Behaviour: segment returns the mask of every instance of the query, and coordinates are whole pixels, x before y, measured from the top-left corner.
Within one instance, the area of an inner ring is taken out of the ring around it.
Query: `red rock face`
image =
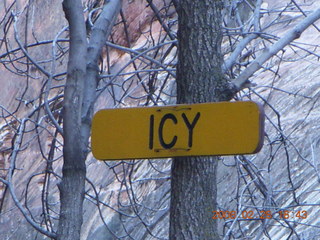
[[[154,14],[150,8],[146,8],[146,1],[140,0],[135,1],[124,1],[121,15],[118,19],[119,25],[114,28],[112,36],[115,42],[119,44],[127,47],[137,39],[140,35],[146,24],[149,24]]]
[[[147,1],[143,0],[132,0],[130,1],[123,1],[122,14],[118,18],[118,23],[113,30],[112,37],[115,43],[127,47],[136,41],[140,37],[142,33],[146,33],[146,27],[146,26],[150,26],[152,22],[156,21],[156,17],[155,13],[151,8]],[[155,1],[150,1],[156,8],[160,10],[158,13],[161,17],[163,14],[172,15],[174,11],[173,7],[169,5],[171,1],[167,0],[164,1],[159,0]]]

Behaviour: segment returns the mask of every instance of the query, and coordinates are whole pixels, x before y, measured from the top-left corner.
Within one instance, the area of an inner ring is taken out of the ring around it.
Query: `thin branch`
[[[12,198],[15,204],[30,225],[38,231],[43,234],[51,238],[56,239],[56,234],[45,229],[41,227],[35,222],[33,221],[32,217],[30,217],[27,211],[22,205],[18,199],[15,192],[15,188],[13,184],[13,179],[12,181],[13,173],[15,168],[15,164],[17,155],[20,150],[20,145],[22,144],[22,140],[25,127],[25,125],[28,119],[24,118],[21,122],[16,138],[14,145],[14,147],[10,160],[10,165],[8,175],[8,180],[6,181],[0,180],[5,183],[6,183],[9,189]]]
[[[240,55],[244,48],[246,48],[249,43],[253,40],[260,36],[259,32],[260,32],[259,28],[260,16],[260,12],[261,8],[262,0],[258,0],[256,3],[256,7],[254,13],[254,32],[252,33],[248,33],[248,35],[242,40],[239,43],[236,47],[232,52],[229,58],[226,60],[225,61],[222,66],[222,71],[225,73],[232,68],[233,65],[235,64],[236,60]]]
[[[17,23],[18,20],[16,15],[12,15],[14,16],[14,28],[15,32],[14,33],[15,39],[18,44],[20,48],[23,52],[27,58],[28,59],[44,74],[48,77],[50,76],[50,73],[48,72],[32,58],[27,51],[20,41],[18,34]]]
[[[244,86],[246,81],[258,70],[261,68],[264,63],[282,49],[289,44],[295,39],[299,38],[303,31],[304,31],[311,25],[320,18],[320,8],[319,8],[303,20],[298,24],[283,37],[278,40],[278,41],[268,48],[265,48],[262,54],[251,63],[237,78],[232,81],[236,88],[240,89]]]

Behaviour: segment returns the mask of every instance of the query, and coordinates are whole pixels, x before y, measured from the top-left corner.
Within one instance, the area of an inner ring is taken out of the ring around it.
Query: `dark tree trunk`
[[[75,240],[80,239],[80,234],[83,217],[83,206],[86,171],[85,161],[86,155],[86,148],[82,145],[81,130],[81,109],[86,72],[86,64],[87,46],[86,31],[81,0],[65,0],[63,3],[63,8],[70,27],[70,45],[67,78],[64,96],[63,121],[63,129],[64,143],[63,152],[64,160],[62,172],[63,174],[62,181],[59,185],[60,195],[60,216],[57,236],[59,240]]]
[[[221,68],[222,61],[221,48],[222,35],[221,26],[221,18],[222,1],[218,0],[203,0],[199,1],[189,0],[181,0],[176,2],[179,23],[178,34],[178,54],[177,77],[177,103],[192,103],[213,102],[227,100],[231,99],[232,93],[228,80],[223,76]],[[218,157],[181,157],[173,159],[171,181],[171,200],[170,223],[170,239],[189,240],[219,239],[216,220],[212,220],[212,211],[216,210],[217,205],[216,202],[217,193],[216,172]]]

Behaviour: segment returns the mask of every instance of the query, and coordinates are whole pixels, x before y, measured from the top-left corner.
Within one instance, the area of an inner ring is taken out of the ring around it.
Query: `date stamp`
[[[254,219],[252,220],[270,219],[274,218],[281,219],[290,219],[294,220],[303,219],[307,219],[309,214],[308,215],[308,211],[304,210],[291,211],[289,210],[282,210],[273,212],[270,210],[262,210],[258,211],[254,210],[245,210],[240,212],[234,211],[212,211],[212,219],[234,219],[238,218],[239,219]]]

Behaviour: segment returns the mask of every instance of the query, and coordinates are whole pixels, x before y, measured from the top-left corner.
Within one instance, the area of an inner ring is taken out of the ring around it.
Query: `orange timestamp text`
[[[240,212],[234,211],[212,211],[213,215],[212,214],[212,219],[237,219],[235,218],[242,219],[257,219],[255,220],[264,219],[270,219],[274,218],[283,219],[307,219],[309,213],[305,210],[292,211],[288,210],[284,210],[273,212],[269,210],[262,210],[258,211],[250,210],[245,210]]]

